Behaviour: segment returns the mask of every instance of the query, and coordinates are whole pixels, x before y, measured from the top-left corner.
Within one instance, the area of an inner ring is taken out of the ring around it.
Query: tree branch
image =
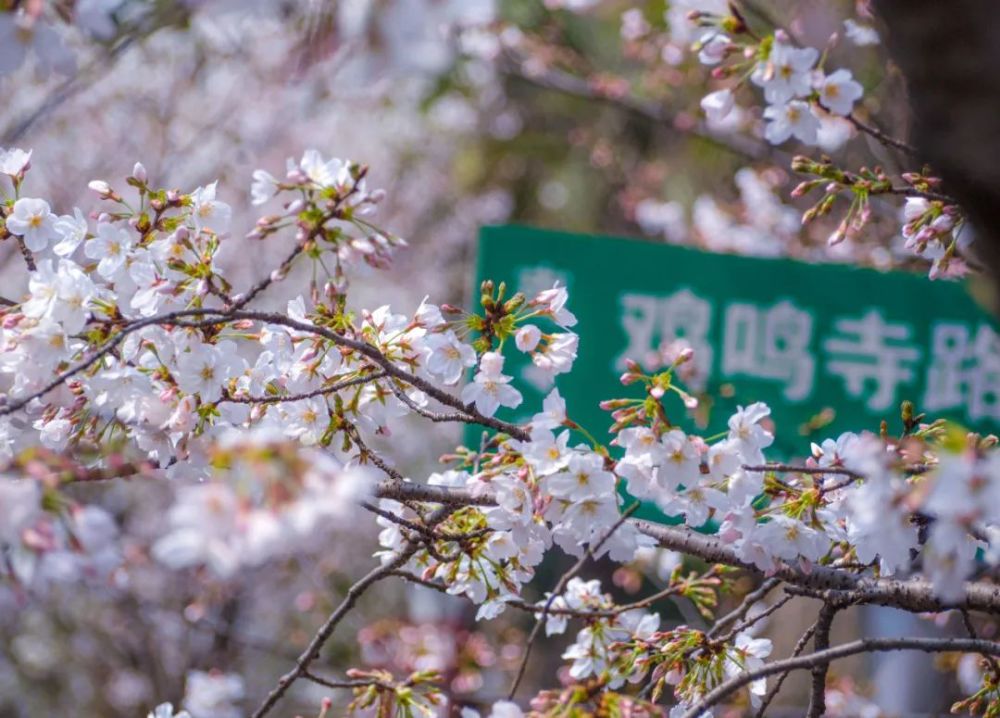
[[[405,564],[417,549],[417,544],[411,544],[387,564],[375,568],[355,584],[351,586],[342,602],[317,632],[306,649],[298,658],[292,670],[282,676],[275,687],[253,714],[251,718],[261,718],[269,712],[299,678],[303,677],[312,663],[319,655],[321,649],[329,639],[344,616],[352,609],[359,598],[367,589],[380,580],[390,575],[392,571]]]
[[[816,591],[832,590],[841,592],[839,599],[844,602],[892,606],[916,613],[933,612],[962,608],[990,612],[1000,611],[1000,586],[984,582],[968,582],[964,588],[964,596],[955,603],[945,602],[936,597],[931,584],[924,580],[906,580],[866,577],[828,566],[813,565],[808,573],[797,566],[779,565],[772,577],[786,583]],[[717,536],[698,533],[690,529],[663,525],[636,519],[630,519],[640,531],[657,540],[661,547],[697,556],[709,563],[718,563],[741,568],[756,574],[761,573],[758,568],[738,557],[732,547]],[[375,497],[440,503],[453,506],[464,505],[496,505],[495,499],[486,487],[481,493],[462,488],[439,487],[407,483],[382,482],[375,489]]]
[[[683,718],[696,718],[713,705],[717,704],[741,688],[761,678],[790,671],[809,669],[846,657],[862,653],[885,652],[904,650],[914,650],[926,652],[976,652],[995,656],[1000,655],[1000,643],[978,639],[946,638],[872,638],[862,639],[825,650],[773,662],[757,670],[741,674],[715,688],[683,714]]]
[[[777,695],[791,671],[785,671],[780,674],[776,682],[763,698],[754,718],[764,718],[767,708]],[[815,623],[807,629],[799,639],[793,649],[790,657],[795,657],[800,655],[808,642],[814,634],[816,629]]]
[[[830,663],[826,661],[813,666],[811,679],[810,700],[807,712],[807,718],[822,718],[826,709],[825,699],[826,685],[826,679]],[[814,645],[814,653],[820,653],[830,648],[830,634],[835,616],[839,607],[832,603],[824,603],[820,609],[815,629]]]

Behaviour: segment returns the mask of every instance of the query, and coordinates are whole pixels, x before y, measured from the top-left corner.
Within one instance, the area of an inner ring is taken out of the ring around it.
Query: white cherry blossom
[[[51,212],[49,204],[44,199],[30,198],[20,198],[14,204],[12,212],[7,218],[6,227],[11,233],[21,236],[26,247],[33,252],[39,252],[46,249],[50,241],[59,237],[56,227],[57,217]]]

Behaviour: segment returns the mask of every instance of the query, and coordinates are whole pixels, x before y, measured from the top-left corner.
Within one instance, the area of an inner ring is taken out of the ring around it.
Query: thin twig
[[[390,387],[396,397],[409,408],[420,416],[436,423],[452,422],[473,423],[474,421],[469,415],[463,412],[456,412],[448,414],[434,412],[421,407],[417,404],[402,390],[394,384],[390,383]]]
[[[743,465],[742,468],[747,471],[760,472],[791,473],[799,473],[816,475],[829,474],[849,476],[855,479],[860,479],[865,477],[858,472],[842,467],[817,467],[801,465],[796,465],[780,463],[770,463],[762,465]]]
[[[962,609],[960,613],[965,627],[970,637],[978,640],[979,636],[972,622],[968,611]],[[982,654],[983,658],[987,661],[995,677],[1000,678],[1000,665],[993,656],[986,654]]]
[[[718,619],[713,627],[707,634],[709,638],[713,638],[730,625],[743,619],[755,603],[761,600],[773,589],[779,585],[780,580],[775,578],[768,578],[756,589],[747,594],[736,609]]]
[[[736,635],[747,630],[776,612],[795,597],[790,594],[786,594],[762,611],[738,623],[729,631],[723,636],[718,639],[718,643],[724,643],[729,641]]]
[[[405,477],[400,472],[390,465],[375,452],[369,448],[362,438],[357,428],[350,424],[345,424],[344,429],[346,433],[350,438],[358,447],[359,451],[359,460],[362,464],[370,462],[395,481],[400,482],[404,481]]]
[[[508,700],[512,700],[524,675],[533,645],[551,609],[555,598],[562,594],[570,580],[580,572],[588,560],[640,506],[639,502],[635,502],[627,509],[596,544],[590,545],[579,559],[568,571],[563,574],[550,594],[548,599],[537,615],[536,621],[526,643],[525,650],[517,672],[508,692]]]
[[[223,397],[218,403],[267,404],[278,403],[289,403],[327,395],[352,387],[376,381],[387,376],[383,370],[370,375],[361,376],[341,381],[328,386],[304,393],[279,395]]]
[[[778,694],[784,682],[792,671],[787,671],[780,674],[776,682],[763,698],[754,718],[764,718],[766,710],[770,704]],[[800,655],[814,634],[817,627],[815,623],[807,629],[799,639],[793,649],[790,657],[795,657]]]
[[[946,194],[917,189],[913,187],[892,187],[879,193],[913,197],[918,197],[933,201],[939,201],[949,205],[958,205],[958,200]]]
[[[322,686],[335,689],[352,689],[362,687],[368,687],[374,685],[384,685],[380,682],[372,680],[351,680],[337,681],[321,677],[314,674],[309,671],[304,671],[300,676],[304,679]]]
[[[857,129],[871,136],[884,145],[893,148],[900,150],[912,156],[916,156],[920,153],[917,148],[901,140],[892,137],[876,127],[867,124],[860,120],[856,115],[852,113],[846,117]]]
[[[353,607],[362,594],[371,586],[389,575],[391,571],[405,564],[417,549],[416,544],[412,544],[397,555],[392,561],[371,571],[349,589],[344,599],[317,632],[306,649],[298,658],[292,670],[282,676],[275,687],[253,714],[252,718],[262,718],[272,709],[294,683],[306,673],[310,665],[319,655],[321,649],[329,639],[342,619]]]
[[[421,524],[411,521],[366,502],[361,502],[361,506],[368,511],[417,533],[424,538],[435,541],[465,542],[471,539],[478,538],[494,531],[494,529],[488,527],[465,533],[442,532],[431,529]]]
[[[407,563],[420,547],[417,542],[409,542],[393,559],[382,565],[373,569],[356,583],[351,586],[342,602],[330,615],[314,636],[307,648],[299,657],[291,671],[283,675],[261,704],[253,714],[251,718],[262,718],[272,709],[294,683],[306,673],[343,618],[353,607],[366,590],[379,581],[390,576],[396,570]],[[431,518],[432,526],[444,520],[453,510],[448,507],[441,507]]]

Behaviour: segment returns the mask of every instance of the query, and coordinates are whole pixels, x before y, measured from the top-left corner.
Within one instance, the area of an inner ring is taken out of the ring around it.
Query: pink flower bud
[[[930,227],[939,233],[946,233],[952,230],[955,224],[954,218],[949,214],[942,214],[931,223]]]
[[[809,192],[813,185],[811,181],[803,181],[794,188],[791,193],[791,197],[797,198],[803,196],[808,192]]]
[[[101,180],[94,180],[88,183],[88,187],[93,191],[97,192],[102,198],[106,198],[110,197],[113,191],[109,184],[105,181]]]
[[[133,168],[132,175],[135,179],[144,184],[148,181],[148,177],[146,169],[140,162],[136,162]]]

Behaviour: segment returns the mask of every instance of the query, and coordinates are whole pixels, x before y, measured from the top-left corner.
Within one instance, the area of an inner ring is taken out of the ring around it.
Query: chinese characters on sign
[[[579,355],[573,373],[559,377],[558,385],[575,418],[594,432],[605,431],[611,420],[598,406],[600,400],[629,394],[617,381],[628,359],[654,369],[681,345],[695,352],[681,378],[686,388],[706,398],[697,413],[679,418],[709,433],[726,429],[718,424],[738,406],[762,400],[771,406],[778,437],[791,437],[787,446],[775,445],[790,458],[811,440],[835,436],[844,430],[877,429],[882,420],[899,423],[899,403],[906,398],[931,418],[946,417],[979,432],[1000,432],[1000,338],[995,320],[973,302],[962,285],[898,272],[886,273],[837,265],[714,254],[661,244],[559,233],[520,227],[484,228],[480,239],[478,281],[488,277],[530,294],[557,281],[568,286],[578,323]],[[526,384],[523,411],[529,416],[550,388],[549,378],[533,371],[533,365],[515,352],[506,366]]]
[[[920,347],[913,339],[913,328],[906,322],[886,322],[877,307],[870,307],[860,316],[836,316],[830,326],[817,326],[812,313],[786,299],[767,306],[735,301],[720,307],[722,327],[721,378],[748,377],[780,385],[784,399],[794,404],[810,401],[817,381],[834,382],[847,396],[862,400],[872,412],[887,411],[898,404],[915,381],[921,357],[928,356],[921,407],[927,411],[967,408],[971,419],[1000,419],[1000,336],[986,323],[980,322],[972,335],[967,325],[945,322],[933,325],[931,347]],[[629,342],[614,364],[617,371],[624,368],[626,360],[657,356],[659,348],[680,339],[693,349],[702,381],[711,379],[713,352],[709,336],[713,319],[713,303],[685,288],[664,297],[630,293],[620,296],[620,324]],[[818,347],[814,333],[823,338]]]

